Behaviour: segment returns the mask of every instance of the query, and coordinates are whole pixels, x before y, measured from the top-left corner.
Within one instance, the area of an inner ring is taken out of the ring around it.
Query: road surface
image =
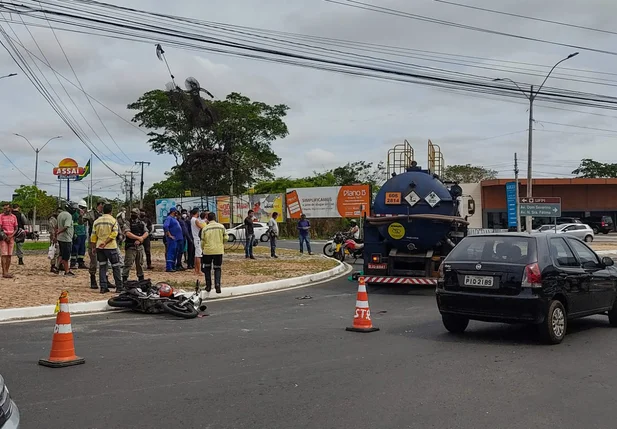
[[[38,367],[37,360],[48,355],[54,320],[0,325],[0,368],[23,415],[23,429],[201,428],[220,429],[381,428],[458,429],[561,428],[615,428],[614,392],[617,388],[617,330],[611,329],[603,316],[571,323],[569,334],[560,346],[538,345],[531,328],[471,322],[468,333],[460,338],[444,332],[431,289],[370,289],[370,301],[374,324],[382,330],[368,334],[347,332],[343,329],[351,324],[355,301],[355,284],[341,279],[321,285],[246,298],[210,302],[207,317],[183,321],[171,317],[118,313],[73,318],[77,352],[87,360],[85,365],[61,369]]]

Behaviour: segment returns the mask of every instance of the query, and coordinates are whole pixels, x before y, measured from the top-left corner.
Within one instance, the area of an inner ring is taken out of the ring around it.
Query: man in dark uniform
[[[153,232],[153,226],[152,222],[145,212],[142,208],[140,211],[140,219],[145,223],[147,232],[148,232],[148,237],[144,240],[143,244],[146,261],[147,268],[145,269],[151,270],[153,269],[152,265],[151,254],[151,238],[150,236]]]
[[[130,220],[124,223],[125,247],[125,258],[122,276],[125,283],[128,279],[130,270],[135,263],[137,275],[139,281],[144,280],[144,275],[142,266],[144,257],[144,246],[141,244],[147,239],[148,235],[145,223],[139,218],[140,214],[139,209],[135,208],[131,210]]]

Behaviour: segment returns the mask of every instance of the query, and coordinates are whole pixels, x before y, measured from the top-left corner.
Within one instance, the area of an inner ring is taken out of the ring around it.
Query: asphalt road
[[[458,337],[444,332],[431,289],[369,289],[374,324],[382,330],[368,334],[346,332],[354,311],[355,285],[343,279],[321,285],[247,298],[225,300],[209,303],[209,316],[192,320],[179,320],[171,317],[118,313],[73,318],[77,352],[86,359],[85,365],[61,369],[38,367],[37,360],[48,355],[54,320],[0,325],[0,368],[22,412],[23,429],[168,428],[285,428],[440,428],[474,429],[545,428],[611,428],[615,426],[614,392],[617,388],[617,330],[611,329],[603,316],[571,323],[569,334],[560,346],[539,345],[530,328],[472,322],[466,335]]]

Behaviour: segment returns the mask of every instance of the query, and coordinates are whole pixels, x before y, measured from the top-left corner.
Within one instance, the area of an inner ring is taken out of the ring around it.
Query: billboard
[[[255,217],[262,222],[267,222],[274,211],[282,214],[283,198],[283,194],[256,194],[254,195],[242,195],[233,197],[233,221],[235,224],[242,223],[247,214],[249,209],[253,209],[255,213]],[[229,196],[220,196],[216,198],[216,202],[218,221],[222,223],[230,223],[230,200]],[[277,222],[283,222],[285,216],[279,216]]]
[[[166,199],[159,199],[155,200],[155,204],[156,224],[162,224],[167,216],[169,211],[172,207],[176,207],[176,199],[164,198]]]
[[[273,212],[279,213],[277,220],[278,224],[284,222],[283,203],[283,194],[253,194],[248,197],[251,207],[254,211],[254,216],[261,222],[267,222],[271,217]]]
[[[286,195],[287,214],[290,219],[298,219],[303,214],[310,218],[354,218],[361,217],[364,213],[370,209],[371,198],[370,185],[350,185],[352,186],[302,188],[288,189]]]
[[[180,198],[179,202],[176,200],[181,209],[185,209],[189,212],[194,208],[204,211],[216,212],[216,197],[212,196],[204,196],[202,197],[184,197]]]

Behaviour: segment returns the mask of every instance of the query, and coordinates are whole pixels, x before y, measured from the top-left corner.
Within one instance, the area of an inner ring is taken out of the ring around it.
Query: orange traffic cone
[[[63,291],[59,299],[57,307],[58,312],[52,342],[52,346],[49,359],[40,359],[39,364],[45,366],[54,368],[59,367],[63,367],[81,364],[85,363],[85,359],[75,355],[74,343],[73,338],[69,308],[68,291]]]
[[[357,295],[356,308],[353,321],[353,326],[345,328],[347,331],[360,332],[371,332],[378,331],[380,328],[373,327],[371,319],[367,292],[364,277],[359,277],[359,285]]]

